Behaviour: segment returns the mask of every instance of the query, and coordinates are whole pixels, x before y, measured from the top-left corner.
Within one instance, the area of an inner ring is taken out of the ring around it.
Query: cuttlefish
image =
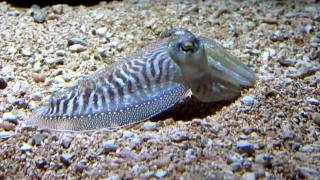
[[[202,102],[211,102],[229,100],[241,95],[241,91],[245,88],[253,87],[255,80],[255,73],[215,41],[202,36],[197,36],[187,30],[175,30],[165,34],[162,38],[152,43],[138,51],[130,54],[124,59],[115,63],[110,67],[101,70],[90,76],[83,78],[73,86],[53,95],[47,104],[37,109],[34,113],[26,119],[26,124],[42,128],[63,131],[80,131],[100,129],[104,128],[109,129],[117,128],[140,122],[150,118],[168,109],[178,103],[186,97],[187,92],[191,91],[192,95]]]

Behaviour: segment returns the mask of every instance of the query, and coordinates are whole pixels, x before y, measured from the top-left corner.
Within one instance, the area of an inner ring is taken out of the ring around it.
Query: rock
[[[263,23],[272,24],[278,24],[278,19],[271,14],[267,14],[263,19],[262,21]]]
[[[184,132],[180,131],[176,131],[171,137],[171,140],[174,142],[181,142],[189,139],[188,135]]]
[[[312,118],[316,125],[317,124],[319,127],[320,125],[320,113],[313,113],[311,117],[312,117]]]
[[[32,151],[33,147],[29,144],[25,143],[24,142],[20,149],[22,152]]]
[[[167,172],[162,170],[157,170],[157,173],[156,171],[155,176],[158,178],[162,178],[166,176],[167,174]]]
[[[307,25],[305,28],[305,32],[309,34],[313,32],[314,30],[312,26],[311,25]]]
[[[273,157],[269,154],[260,154],[255,157],[255,162],[262,165],[266,168],[271,168],[272,166],[272,161]]]
[[[86,160],[82,160],[76,164],[75,169],[76,172],[82,172],[83,170],[87,169],[88,165],[87,167],[87,161]]]
[[[46,76],[44,73],[33,73],[32,75],[32,79],[37,83],[41,82],[45,82]]]
[[[24,109],[28,108],[29,105],[25,100],[21,99],[17,99],[16,101],[15,99],[14,105],[18,107],[19,108],[24,108]]]
[[[220,6],[218,10],[213,13],[212,17],[216,19],[220,17],[222,14],[229,13],[231,12],[229,9],[224,6]]]
[[[60,159],[63,164],[67,166],[71,165],[73,156],[72,154],[64,154],[60,156]]]
[[[279,64],[286,67],[289,66],[294,66],[296,64],[295,60],[291,59],[288,59],[282,58],[278,60]]]
[[[10,112],[6,113],[4,113],[2,117],[3,120],[6,121],[7,121],[16,125],[18,124],[18,120],[17,116],[13,114]]]
[[[106,35],[107,29],[108,28],[103,27],[101,28],[99,28],[93,31],[93,34],[95,34],[99,36],[104,37]]]
[[[61,142],[62,147],[65,148],[69,148],[71,144],[72,140],[72,138],[68,137],[63,137],[62,141]]]
[[[60,14],[58,15],[63,14],[64,10],[64,6],[61,4],[56,4],[58,5],[54,5],[51,7],[53,12],[56,14]]]
[[[319,71],[320,71],[320,66],[314,66],[312,67],[307,67],[299,69],[298,73],[294,75],[293,75],[289,77],[304,79],[304,78],[312,75]]]
[[[128,149],[121,149],[118,153],[117,151],[117,156],[122,157],[120,158],[131,159],[137,159],[137,154],[133,152]]]
[[[40,146],[46,137],[45,135],[38,133],[36,135],[35,133],[32,137],[32,145]]]
[[[84,45],[77,44],[73,44],[75,45],[71,45],[69,48],[69,49],[71,52],[75,52],[78,53],[86,50],[86,47],[82,46]]]
[[[246,173],[241,176],[241,179],[246,180],[256,180],[256,178],[255,173],[249,172]]]
[[[7,131],[14,131],[15,129],[15,124],[11,123],[7,121],[3,121],[5,122],[0,123],[0,128],[1,128]]]
[[[246,160],[242,163],[243,169],[250,171],[248,170],[251,170],[252,166],[252,161],[248,160]]]
[[[46,20],[46,14],[41,11],[40,7],[36,5],[32,5],[31,9],[32,9],[31,15],[33,18],[35,22],[40,23],[44,23]]]
[[[255,104],[256,105],[260,104],[259,103],[254,97],[250,96],[246,96],[242,98],[241,101],[244,105],[249,106],[251,106]]]
[[[41,93],[37,92],[34,93],[30,95],[30,99],[34,101],[39,101],[43,99],[43,95]]]
[[[102,144],[103,148],[103,152],[105,153],[114,152],[117,150],[117,146],[113,143],[115,142],[111,140],[109,141],[103,142],[103,146]]]
[[[7,86],[7,82],[2,78],[0,78],[0,89],[5,89]]]
[[[261,178],[265,177],[265,170],[262,168],[259,168],[255,169],[255,173],[254,171],[255,174],[256,179],[257,178]]]
[[[276,41],[283,41],[285,38],[283,34],[282,35],[281,31],[277,31],[273,34],[272,35],[270,38],[270,40],[275,42]]]
[[[317,105],[315,106],[320,105],[320,101],[314,98],[308,98],[306,101],[307,104],[315,105]]]
[[[320,176],[320,172],[315,169],[308,167],[298,167],[296,171],[299,173],[299,177],[303,178],[304,179],[314,179],[311,177],[317,177],[317,176],[319,177]]]
[[[130,131],[125,131],[122,133],[122,137],[126,138],[130,138],[134,136],[134,133]]]
[[[31,57],[33,53],[29,50],[31,49],[25,48],[24,48],[21,50],[21,54],[26,57]]]
[[[47,57],[49,58],[45,58],[44,61],[45,64],[50,65],[63,64],[64,62],[64,58],[53,58]]]
[[[235,162],[230,165],[232,171],[235,172],[241,171],[243,167],[241,163],[237,162]]]
[[[255,151],[254,146],[250,143],[246,141],[241,141],[237,143],[236,148],[238,152],[243,153],[253,154]]]
[[[78,38],[70,38],[69,40],[68,38],[67,45],[70,46],[77,44],[85,46],[88,44],[82,39]]]
[[[81,59],[85,61],[90,59],[90,55],[87,53],[81,53],[80,56]]]
[[[146,131],[151,131],[156,130],[157,126],[157,124],[153,122],[145,122],[143,125],[143,130]]]
[[[309,153],[316,152],[316,150],[313,146],[309,145],[306,145],[302,147],[301,151],[304,152]]]
[[[0,140],[6,140],[14,136],[14,133],[12,132],[4,131],[0,131]]]
[[[39,168],[43,169],[47,164],[47,160],[43,158],[41,158],[35,161],[35,163],[37,168]]]
[[[66,52],[63,50],[57,50],[55,53],[57,56],[62,57],[66,55]]]
[[[282,134],[282,137],[281,138],[285,140],[292,140],[296,137],[296,133],[294,131],[288,130],[285,129]]]

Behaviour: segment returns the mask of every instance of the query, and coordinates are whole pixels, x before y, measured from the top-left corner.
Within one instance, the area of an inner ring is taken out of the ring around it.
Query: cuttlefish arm
[[[167,36],[171,37],[168,44],[168,52],[173,60],[181,69],[184,82],[191,90],[193,95],[202,102],[212,102],[232,99],[240,95],[242,90],[245,88],[252,87],[255,81],[255,73],[234,56],[228,52],[220,45],[215,41],[201,36],[197,37],[190,32],[185,30],[179,30],[175,31],[171,31]]]
[[[128,55],[127,59],[123,60],[109,68],[100,70],[95,74],[87,77],[81,80],[72,87],[67,89],[63,92],[59,92],[52,96],[48,104],[40,108],[31,116],[27,118],[26,124],[37,126],[42,129],[48,129],[62,131],[82,131],[93,130],[102,128],[107,129],[112,129],[140,122],[162,112],[171,107],[185,97],[187,89],[182,83],[178,83],[181,78],[181,73],[179,67],[172,61],[167,52],[167,40],[164,39],[150,45],[135,53]]]

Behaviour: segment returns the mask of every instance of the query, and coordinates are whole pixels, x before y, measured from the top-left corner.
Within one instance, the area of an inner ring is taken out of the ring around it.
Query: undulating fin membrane
[[[102,128],[111,129],[118,128],[132,124],[140,122],[144,120],[152,117],[166,110],[174,105],[180,101],[184,96],[187,90],[183,85],[177,84],[176,85],[168,86],[167,91],[160,92],[156,95],[154,95],[150,98],[146,98],[138,104],[129,105],[126,107],[117,111],[101,113],[66,117],[62,116],[58,117],[59,116],[48,117],[42,116],[49,107],[43,107],[39,109],[36,113],[28,118],[26,123],[27,125],[36,126],[41,129],[48,129],[60,131],[81,131],[94,130]]]

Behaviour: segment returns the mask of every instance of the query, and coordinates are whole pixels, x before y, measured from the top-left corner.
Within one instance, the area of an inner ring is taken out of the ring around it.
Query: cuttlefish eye
[[[180,45],[181,50],[187,52],[191,52],[191,53],[195,51],[193,43],[189,41],[184,41],[186,42],[181,42]]]
[[[184,36],[180,36],[181,38],[177,43],[177,44],[179,51],[185,52],[185,53],[189,54],[194,53],[198,51],[200,46],[200,42],[199,39],[198,39],[193,35],[188,35]]]

